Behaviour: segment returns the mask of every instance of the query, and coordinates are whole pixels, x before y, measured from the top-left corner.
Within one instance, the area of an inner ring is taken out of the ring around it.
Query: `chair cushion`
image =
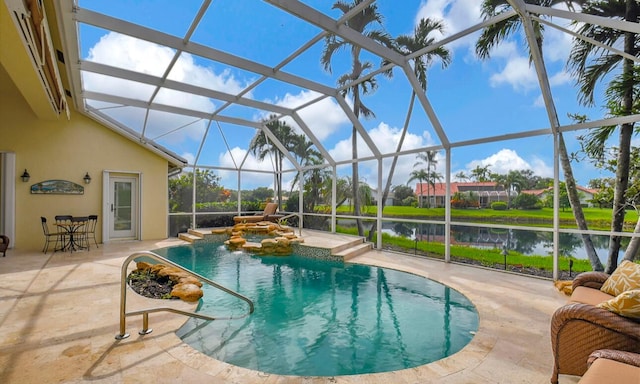
[[[575,302],[592,305],[595,306],[603,302],[610,300],[614,297],[597,289],[582,286],[578,286],[571,294],[570,301]]]
[[[634,289],[640,289],[640,265],[627,260],[625,260],[618,266],[611,276],[609,276],[600,289],[604,292],[614,296],[621,294],[622,292]]]
[[[618,314],[625,317],[634,318],[640,318],[640,289],[636,289],[623,292],[614,298],[599,304],[597,306]]]
[[[612,360],[601,358],[596,360],[582,377],[578,383],[581,384],[605,384],[609,383],[622,384],[638,384],[640,379],[640,368],[632,365],[622,363]]]

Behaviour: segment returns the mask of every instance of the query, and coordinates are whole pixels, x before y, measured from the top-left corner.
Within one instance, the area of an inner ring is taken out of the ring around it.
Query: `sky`
[[[453,143],[531,130],[547,129],[550,125],[534,70],[530,65],[524,36],[518,33],[492,51],[490,60],[480,60],[474,53],[478,32],[446,45],[452,56],[452,63],[445,69],[437,59],[429,69],[426,95],[449,141]],[[276,65],[320,32],[318,28],[301,21],[280,9],[258,0],[213,0],[191,40],[269,66]],[[192,163],[234,168],[243,162],[245,168],[270,171],[274,168],[270,158],[260,161],[247,152],[251,138],[257,133],[254,128],[153,111],[145,118],[145,110],[96,101],[89,104],[116,120],[145,135]],[[554,166],[552,135],[453,148],[451,156],[452,175],[486,165],[494,173],[506,173],[512,170],[529,169],[539,176],[552,178]],[[79,30],[81,58],[161,77],[175,54],[174,49],[81,23]],[[381,0],[376,3],[384,19],[384,27],[391,36],[410,34],[421,18],[440,20],[445,26],[443,38],[482,21],[478,0]],[[376,114],[375,118],[360,120],[382,155],[395,153],[409,109],[412,89],[402,71],[395,67],[392,78],[378,76],[376,93],[362,97],[364,104]],[[80,1],[80,6],[145,26],[182,39],[201,3],[194,1],[126,1],[94,2]],[[561,125],[571,124],[570,113],[586,114],[591,121],[607,116],[600,99],[591,108],[578,104],[574,82],[565,65],[571,46],[571,36],[546,26],[543,51],[552,93]],[[167,78],[231,94],[237,94],[260,78],[259,74],[234,68],[193,54],[182,53]],[[335,99],[325,98],[299,111],[300,115],[334,160],[348,160],[351,156],[351,124]],[[321,40],[281,70],[332,87],[350,67],[349,51],[336,52],[329,72],[320,65],[323,44]],[[318,93],[270,78],[244,94],[246,98],[292,108],[319,98]],[[155,89],[150,86],[83,72],[83,89],[148,101]],[[408,150],[442,144],[440,138],[418,102],[411,111],[408,131],[401,150]],[[211,113],[224,105],[222,101],[162,88],[153,101]],[[269,117],[267,111],[237,105],[224,109],[223,115],[258,121]],[[609,176],[584,161],[572,164],[579,185],[587,185],[590,179]],[[417,158],[413,154],[400,157],[392,185],[406,184]],[[273,185],[273,177],[267,173],[243,174],[243,189]],[[376,188],[378,162],[367,161],[360,164],[361,179]],[[341,12],[331,9],[331,1],[316,0],[303,2],[332,18],[340,18]],[[236,172],[219,171],[223,185],[232,189],[237,187]],[[565,138],[570,153],[580,151],[575,136],[585,132],[567,132]],[[444,150],[437,154],[437,172],[445,174]],[[359,140],[359,156],[372,154],[363,140]],[[365,52],[362,57],[378,67],[380,60]],[[351,165],[338,166],[339,175],[350,175]],[[390,158],[384,161],[382,179],[386,180]],[[556,23],[570,28],[565,20],[553,19]],[[291,171],[284,179],[288,183],[294,175]],[[293,120],[286,122],[299,129]]]

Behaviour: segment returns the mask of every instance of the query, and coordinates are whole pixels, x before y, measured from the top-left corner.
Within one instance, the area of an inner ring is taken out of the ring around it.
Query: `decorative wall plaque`
[[[32,194],[65,194],[80,195],[84,194],[84,186],[74,183],[70,181],[62,180],[47,180],[31,185],[30,189]]]

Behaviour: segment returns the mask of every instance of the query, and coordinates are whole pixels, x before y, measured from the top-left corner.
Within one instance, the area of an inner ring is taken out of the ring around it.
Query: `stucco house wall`
[[[11,152],[16,154],[15,209],[15,237],[11,242],[21,249],[41,249],[44,240],[39,216],[44,216],[51,220],[57,214],[85,215],[94,214],[100,215],[96,236],[101,242],[102,224],[103,181],[102,176],[104,170],[141,174],[141,240],[167,238],[168,181],[167,177],[168,161],[154,153],[92,120],[72,110],[70,121],[63,114],[56,119],[40,119],[34,112],[3,66],[0,66],[0,152]],[[84,195],[39,195],[30,193],[30,185],[49,179],[60,179],[74,182],[85,186]],[[19,177],[25,169],[31,174],[31,180],[25,184]],[[82,179],[87,171],[93,180],[89,185],[85,185]]]

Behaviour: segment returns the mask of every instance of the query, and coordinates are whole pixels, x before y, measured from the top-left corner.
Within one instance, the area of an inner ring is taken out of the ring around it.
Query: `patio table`
[[[68,236],[65,236],[66,240],[65,244],[63,246],[63,250],[70,250],[71,252],[87,248],[81,244],[78,238],[79,231],[86,226],[88,220],[88,216],[82,216],[78,217],[71,217],[71,219],[60,223],[56,223],[56,225],[65,231]]]

